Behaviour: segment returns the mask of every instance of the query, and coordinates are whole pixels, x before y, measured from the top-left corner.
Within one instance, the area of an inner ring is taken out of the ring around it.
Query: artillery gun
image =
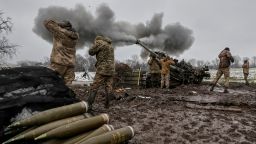
[[[209,71],[208,66],[205,65],[205,66],[197,68],[192,66],[190,63],[186,62],[183,60],[179,62],[177,59],[174,59],[175,63],[175,65],[171,65],[170,68],[170,86],[173,87],[183,84],[200,84],[204,78],[210,78],[210,73],[207,71]],[[141,41],[137,40],[136,43],[142,47],[152,55],[153,55],[159,60],[167,56],[168,55],[162,52],[154,52],[152,51],[144,45]],[[145,73],[142,78],[141,83],[140,81],[141,86],[146,87],[151,87],[150,74],[151,73]],[[160,86],[160,81],[159,84]]]

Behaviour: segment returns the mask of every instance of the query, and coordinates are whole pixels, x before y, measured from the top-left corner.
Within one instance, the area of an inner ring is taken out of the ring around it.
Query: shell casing
[[[7,127],[27,127],[32,126],[45,124],[53,121],[70,117],[78,115],[85,113],[88,109],[88,105],[87,102],[83,101],[78,103],[77,103],[55,108],[40,112],[28,118],[14,123]]]
[[[105,133],[101,135],[96,136],[89,139],[80,143],[81,144],[111,144],[109,143],[113,144],[117,144],[130,140],[134,135],[134,131],[132,127],[128,126],[123,128],[122,128]]]
[[[82,142],[87,140],[88,139],[102,134],[108,132],[112,130],[114,130],[113,126],[105,124],[104,125],[95,130],[90,134],[77,142],[74,144],[78,144]]]
[[[35,140],[43,139],[60,138],[65,138],[79,134],[83,132],[86,132],[97,128],[109,122],[109,116],[106,114],[102,114],[100,115],[88,118],[81,120],[65,125],[59,127],[51,130],[35,138]]]

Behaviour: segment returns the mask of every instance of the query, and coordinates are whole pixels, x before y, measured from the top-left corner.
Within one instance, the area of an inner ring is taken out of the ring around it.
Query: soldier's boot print
[[[90,91],[89,94],[89,96],[87,100],[89,106],[88,107],[88,111],[91,112],[92,110],[92,105],[94,102],[97,92],[98,91]]]

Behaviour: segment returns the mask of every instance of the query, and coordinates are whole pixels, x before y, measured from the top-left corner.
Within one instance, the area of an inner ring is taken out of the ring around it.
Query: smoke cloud
[[[43,25],[43,21],[50,18],[58,21],[67,20],[71,22],[73,26],[78,32],[80,37],[78,47],[81,48],[85,46],[90,46],[94,42],[94,38],[98,35],[102,35],[110,37],[113,41],[113,44],[118,47],[123,46],[135,44],[137,38],[139,39],[152,50],[156,50],[163,51],[171,55],[177,55],[181,54],[186,50],[194,43],[193,31],[185,27],[178,23],[169,24],[162,28],[162,23],[163,13],[155,14],[150,21],[146,22],[146,24],[143,23],[133,24],[123,21],[116,21],[114,12],[105,4],[100,5],[97,9],[95,15],[86,10],[83,5],[79,4],[80,5],[76,5],[74,9],[68,9],[64,7],[55,6],[51,6],[47,8],[40,8],[37,16],[35,19],[35,24],[33,30],[34,32],[48,42],[52,43],[52,36],[46,29]],[[145,57],[148,55],[143,50],[140,56]]]

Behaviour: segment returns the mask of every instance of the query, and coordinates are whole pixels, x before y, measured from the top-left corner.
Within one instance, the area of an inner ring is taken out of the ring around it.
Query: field
[[[244,82],[242,68],[234,68],[230,69],[230,81],[237,82]],[[248,78],[249,82],[253,82],[256,83],[256,68],[251,68],[249,72],[249,74]],[[213,79],[216,75],[217,70],[211,70],[209,71],[211,75],[211,79]],[[222,78],[223,80],[223,77]]]
[[[135,137],[128,143],[133,144],[187,144],[192,143],[196,144],[215,143],[231,144],[235,143],[248,144],[256,143],[256,85],[245,86],[243,83],[230,83],[230,93],[226,94],[223,93],[223,87],[219,86],[212,92],[209,91],[209,83],[205,82],[203,84],[197,85],[183,85],[170,90],[164,89],[151,88],[149,89],[142,89],[134,87],[124,88],[122,92],[116,92],[115,94],[123,98],[119,100],[113,100],[109,109],[104,108],[104,93],[103,89],[98,92],[96,100],[94,104],[94,114],[104,113],[108,113],[111,119],[110,124],[114,125],[117,128],[129,125],[135,129],[136,133]],[[88,96],[88,86],[74,85],[72,88],[81,100],[85,100]]]

